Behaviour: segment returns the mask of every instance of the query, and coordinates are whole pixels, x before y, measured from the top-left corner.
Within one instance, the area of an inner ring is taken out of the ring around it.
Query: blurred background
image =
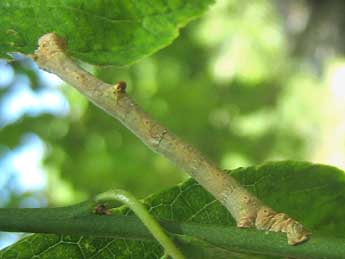
[[[121,68],[84,66],[106,82],[113,83],[119,80],[127,80],[129,94],[150,114],[177,134],[198,148],[222,167],[227,169],[258,164],[267,161],[288,159],[305,160],[333,165],[345,170],[345,0],[322,1],[312,0],[269,1],[265,0],[242,1],[232,0],[218,0],[203,17],[193,22],[183,29],[179,38],[170,46],[130,67]],[[41,71],[29,60],[16,55],[16,60],[9,64],[0,60],[0,207],[31,207],[62,206],[82,201],[97,193],[113,188],[122,188],[130,191],[139,197],[161,190],[184,180],[188,177],[165,159],[149,150],[120,124],[94,106],[72,88],[53,75]],[[0,233],[0,249],[19,239],[21,234]]]

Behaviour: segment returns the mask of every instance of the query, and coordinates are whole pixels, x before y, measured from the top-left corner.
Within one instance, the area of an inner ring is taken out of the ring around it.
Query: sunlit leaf
[[[87,62],[95,64],[103,64],[126,65],[152,53],[171,43],[178,35],[178,29],[192,19],[203,12],[213,0],[191,0],[187,1],[177,0],[141,1],[115,0],[109,1],[95,0],[91,1],[79,0],[64,0],[60,1],[50,0],[27,1],[17,0],[1,0],[0,5],[0,58],[5,58],[7,52],[21,52],[25,54],[33,53],[36,48],[38,38],[46,33],[55,32],[66,39],[69,45],[68,51],[73,56]]]

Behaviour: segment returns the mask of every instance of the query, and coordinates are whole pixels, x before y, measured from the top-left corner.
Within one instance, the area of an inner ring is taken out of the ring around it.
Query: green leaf
[[[345,176],[343,171],[330,166],[320,165],[303,162],[295,162],[287,161],[271,163],[256,167],[240,168],[229,172],[233,176],[265,202],[276,210],[285,212],[294,218],[302,222],[310,231],[326,236],[345,238],[345,209],[342,205],[345,200]],[[0,258],[31,258],[35,255],[39,258],[111,258],[115,255],[120,258],[159,258],[163,252],[156,242],[104,238],[63,236],[36,234],[23,239],[12,246],[0,252]],[[160,193],[152,195],[143,201],[156,218],[184,222],[194,222],[206,224],[227,225],[235,225],[234,221],[223,206],[193,180],[189,180],[182,184]],[[187,258],[209,258],[206,251],[202,254],[195,255],[195,250],[187,252],[194,255]],[[126,208],[122,207],[117,209],[117,213],[133,214]],[[223,255],[211,258],[223,258]]]
[[[111,0],[106,1],[100,0],[87,1],[83,0],[38,0],[34,1],[12,0],[1,0],[0,5],[0,58],[5,58],[7,52],[19,52],[30,55],[36,49],[38,38],[46,33],[55,32],[66,39],[69,45],[68,50],[70,55],[83,61],[95,64],[127,65],[143,57],[151,54],[171,43],[178,35],[178,29],[194,18],[202,13],[213,0],[165,0],[145,1]]]

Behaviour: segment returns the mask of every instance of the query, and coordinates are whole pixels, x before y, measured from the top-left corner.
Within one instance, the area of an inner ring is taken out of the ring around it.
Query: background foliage
[[[128,81],[130,95],[158,120],[193,144],[225,168],[229,169],[270,160],[288,159],[316,161],[345,167],[344,153],[345,125],[342,117],[345,111],[344,98],[345,64],[343,54],[344,16],[336,15],[344,9],[344,1],[330,1],[326,6],[318,1],[270,1],[256,0],[249,3],[241,1],[220,1],[201,19],[190,24],[172,45],[130,67],[121,68],[85,66],[107,82],[114,82],[120,79]],[[30,61],[22,60],[10,64],[0,63],[0,203],[2,207],[20,207],[53,206],[71,204],[86,198],[93,194],[115,187],[126,189],[141,197],[180,182],[187,177],[164,159],[150,151],[125,129],[91,104],[70,87],[59,83],[52,77],[41,73]]]

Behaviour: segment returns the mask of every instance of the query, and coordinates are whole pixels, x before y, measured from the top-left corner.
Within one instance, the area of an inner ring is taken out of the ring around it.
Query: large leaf
[[[84,0],[37,0],[33,1],[13,0],[1,0],[0,5],[0,58],[5,58],[7,52],[21,52],[30,55],[36,48],[38,38],[47,32],[55,32],[68,40],[70,54],[75,57],[84,61],[95,64],[105,64],[126,65],[154,52],[172,42],[178,35],[178,29],[193,18],[202,13],[213,0],[154,0],[137,1],[121,0],[94,0],[90,1]]]
[[[304,162],[287,162],[269,163],[258,167],[240,168],[229,173],[276,210],[286,212],[296,219],[304,223],[310,230],[326,236],[345,237],[345,208],[341,206],[345,201],[345,177],[344,172],[333,167],[322,165],[317,165]],[[10,247],[0,252],[0,258],[113,258],[116,254],[116,258],[159,258],[163,251],[156,242],[140,241],[104,238],[63,236],[35,234],[24,239]],[[189,180],[184,183],[168,190],[151,196],[145,199],[145,203],[151,212],[156,218],[185,222],[195,222],[207,224],[228,225],[235,224],[228,212],[208,193],[193,180]],[[129,209],[118,209],[119,213],[131,214]],[[203,258],[201,254],[189,258]],[[222,258],[217,256],[211,258]]]

